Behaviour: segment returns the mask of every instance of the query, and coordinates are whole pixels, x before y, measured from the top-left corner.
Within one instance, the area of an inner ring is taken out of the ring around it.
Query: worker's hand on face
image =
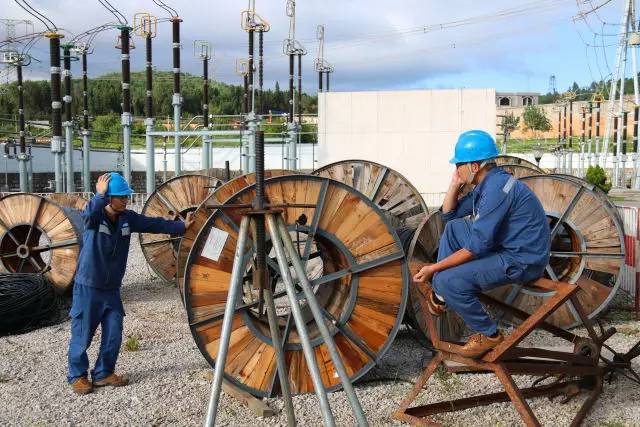
[[[108,189],[109,180],[110,181],[111,180],[111,176],[108,172],[107,174],[104,174],[99,177],[96,186],[96,192],[105,195]]]
[[[186,215],[186,216],[183,221],[184,221],[186,230],[187,229],[189,229],[191,225],[195,222],[195,219],[194,212],[188,212]]]
[[[432,270],[431,265],[426,265],[420,269],[420,271],[413,276],[413,281],[418,283],[422,283],[431,282],[431,280],[435,272],[433,271]]]
[[[457,169],[453,172],[451,179],[450,185],[454,186],[455,187],[460,187],[465,184],[467,184],[465,182],[460,176]]]

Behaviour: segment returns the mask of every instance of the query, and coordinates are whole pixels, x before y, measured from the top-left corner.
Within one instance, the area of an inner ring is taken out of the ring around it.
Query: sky
[[[450,88],[495,88],[499,91],[531,91],[544,93],[548,92],[550,75],[555,75],[558,91],[565,91],[574,81],[583,86],[610,75],[615,63],[615,53],[624,0],[447,0],[297,0],[296,4],[295,37],[308,51],[303,60],[303,91],[313,93],[317,87],[317,74],[312,67],[318,52],[316,29],[320,23],[325,27],[324,58],[336,68],[331,78],[331,90],[347,91]],[[202,62],[194,57],[193,40],[208,40],[214,51],[211,68],[214,79],[240,85],[241,79],[235,72],[236,59],[247,57],[247,34],[240,27],[240,12],[248,7],[248,0],[165,0],[181,16],[182,71],[200,75]],[[282,41],[289,37],[290,18],[285,13],[285,0],[255,0],[256,13],[271,23],[271,30],[265,34],[265,87],[272,87],[277,80],[283,89],[288,86],[288,58],[282,54]],[[53,21],[68,37],[116,19],[96,0],[30,0],[29,4]],[[89,75],[93,77],[120,70],[120,52],[114,48],[118,31],[111,29],[100,34],[94,41],[94,53],[89,56]],[[171,70],[171,23],[161,22],[154,43],[153,62],[158,69]],[[132,23],[134,13],[146,11],[161,18],[169,16],[151,0],[110,0],[112,4]],[[49,63],[48,42],[43,39],[32,48],[31,53],[41,63],[35,62],[24,73],[25,79],[48,78]],[[35,31],[44,31],[44,26],[20,8],[14,0],[0,0],[1,18],[34,20]],[[132,71],[144,69],[144,39],[133,36],[138,48],[132,51]],[[72,74],[80,76],[80,63],[72,64]],[[4,28],[0,25],[0,39],[6,39]],[[580,14],[598,8],[580,19]],[[26,31],[20,26],[17,33]]]

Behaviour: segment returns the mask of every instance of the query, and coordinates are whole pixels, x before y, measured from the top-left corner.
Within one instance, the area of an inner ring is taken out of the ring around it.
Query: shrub
[[[601,167],[596,165],[597,166],[590,166],[587,171],[586,176],[586,180],[590,183],[597,186],[607,194],[610,190],[612,186],[610,182],[607,182],[607,178],[605,170]]]

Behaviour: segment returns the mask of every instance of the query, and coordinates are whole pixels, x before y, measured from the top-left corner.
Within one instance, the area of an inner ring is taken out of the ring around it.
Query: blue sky
[[[331,79],[333,90],[368,90],[473,87],[494,87],[500,91],[547,91],[550,74],[556,74],[558,90],[564,90],[575,80],[581,85],[610,74],[615,58],[615,46],[624,0],[496,0],[488,1],[466,0],[313,0],[297,0],[296,38],[301,40],[309,51],[303,62],[304,89],[312,92],[318,84],[312,63],[317,54],[316,25],[325,24],[325,58],[336,67]],[[201,0],[166,0],[184,19],[182,30],[182,70],[200,74],[200,63],[192,56],[194,39],[207,39],[214,45],[214,78],[231,83],[241,82],[234,72],[235,59],[246,56],[246,34],[240,30],[240,11],[247,6],[247,1]],[[271,23],[273,29],[265,35],[265,84],[270,87],[277,80],[283,88],[287,84],[288,60],[281,52],[282,40],[287,37],[289,26],[284,0],[256,0],[256,11]],[[79,32],[114,19],[96,0],[31,0],[31,4],[70,34]],[[95,40],[95,52],[89,59],[90,76],[119,70],[119,54],[113,47],[117,32],[112,30],[101,35]],[[170,25],[161,22],[154,50],[154,64],[168,71],[171,67]],[[112,0],[112,4],[131,20],[134,13],[146,10],[161,16],[167,15],[150,0]],[[41,40],[31,52],[43,63],[33,65],[25,74],[25,78],[46,78],[48,70],[48,44]],[[0,0],[3,17],[21,19],[30,18],[13,0]],[[137,48],[132,55],[132,69],[141,70],[144,66],[143,49]],[[602,4],[598,11],[574,23],[573,17]],[[594,45],[594,33],[606,33],[595,37],[597,60],[593,47],[585,47],[583,40]],[[74,74],[79,75],[79,63],[74,63]],[[144,46],[141,38],[135,38],[139,46]]]

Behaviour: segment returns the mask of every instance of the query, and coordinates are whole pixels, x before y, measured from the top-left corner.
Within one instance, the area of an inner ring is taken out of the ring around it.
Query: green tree
[[[601,166],[595,165],[597,166],[589,166],[586,173],[586,180],[590,183],[597,186],[606,193],[608,193],[612,186],[610,182],[607,182],[607,178],[605,170]]]
[[[535,106],[526,106],[523,114],[524,128],[525,131],[531,131],[534,139],[537,139],[538,132],[542,132],[551,130],[552,126],[550,121],[542,108]]]

